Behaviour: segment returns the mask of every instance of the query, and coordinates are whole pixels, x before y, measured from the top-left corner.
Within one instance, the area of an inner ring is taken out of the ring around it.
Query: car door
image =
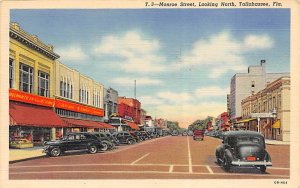
[[[117,137],[120,142],[124,142],[124,133],[118,133]]]
[[[78,141],[76,139],[76,135],[72,134],[70,135],[68,135],[67,138],[65,146],[65,150],[75,150],[78,148],[77,144],[78,146]]]
[[[83,149],[87,149],[87,146],[90,139],[88,136],[89,135],[80,134],[80,136],[78,142],[78,149],[81,149],[79,150]]]

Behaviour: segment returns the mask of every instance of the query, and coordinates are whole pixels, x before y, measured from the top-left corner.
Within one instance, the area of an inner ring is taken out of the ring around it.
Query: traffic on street
[[[248,167],[232,167],[228,172],[222,165],[218,165],[217,160],[215,155],[216,149],[222,143],[221,139],[210,136],[206,136],[201,140],[194,140],[192,136],[178,134],[173,136],[169,135],[156,138],[152,138],[138,143],[128,144],[121,144],[110,150],[102,151],[92,154],[80,150],[67,152],[58,157],[51,157],[47,156],[40,158],[10,164],[9,171],[9,178],[12,179],[202,179],[214,179],[218,178],[239,179],[254,179],[277,178],[284,179],[290,177],[289,169],[290,165],[289,156],[284,154],[291,152],[289,146],[285,145],[266,145],[266,149],[269,153],[272,159],[272,166],[268,167],[266,172],[261,172],[258,168]]]

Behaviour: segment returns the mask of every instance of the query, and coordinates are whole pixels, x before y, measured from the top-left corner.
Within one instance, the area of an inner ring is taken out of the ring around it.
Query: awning
[[[255,120],[257,118],[248,118],[250,119],[246,119],[238,121],[237,123],[244,123],[248,122],[252,120]]]
[[[85,120],[69,118],[60,118],[64,121],[70,126],[68,127],[79,128],[77,127],[84,128],[98,128],[102,129],[105,127],[101,125],[100,122],[93,121],[89,120]]]
[[[62,120],[52,109],[52,108],[34,105],[17,102],[11,101],[9,103],[10,125],[38,127],[50,127],[48,128],[57,127],[67,127],[67,125]]]
[[[281,127],[280,120],[278,120],[273,124],[272,128],[280,128]]]
[[[139,130],[140,129],[138,125],[132,122],[128,121],[124,121],[128,126],[135,130]]]
[[[110,129],[114,129],[115,127],[109,124],[103,122],[99,122],[101,126],[102,125],[104,128]]]

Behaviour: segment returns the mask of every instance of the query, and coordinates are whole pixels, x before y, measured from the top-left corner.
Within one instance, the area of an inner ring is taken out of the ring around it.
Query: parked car
[[[118,140],[120,142],[118,143],[128,144],[129,144],[129,145],[134,143],[135,140],[134,139],[130,133],[126,131],[121,131],[123,132],[115,132],[114,134]]]
[[[187,136],[187,134],[188,136],[187,131],[183,131],[182,134],[182,136]]]
[[[107,151],[108,149],[112,149],[116,146],[115,145],[112,139],[109,137],[103,132],[93,132],[92,134],[96,136],[97,136],[97,138],[101,141],[102,145],[102,146],[101,150],[103,151]]]
[[[111,138],[111,139],[116,146],[118,146],[120,144],[118,140],[114,135],[109,132],[104,132],[107,136],[107,137]]]
[[[135,133],[137,132],[131,131],[129,132],[134,139],[135,142],[141,142],[141,141],[140,137]]]
[[[265,140],[262,134],[252,131],[229,131],[225,133],[224,132],[222,144],[216,148],[216,155],[217,163],[223,166],[226,171],[229,171],[232,166],[248,166],[259,167],[260,171],[265,172],[268,166],[272,166],[271,158],[269,154],[266,150],[265,144]]]
[[[59,157],[57,156],[59,156],[66,151],[75,150],[88,150],[90,154],[91,153],[94,154],[98,152],[98,150],[102,148],[102,144],[100,140],[94,135],[90,133],[82,132],[78,132],[76,133],[69,133],[64,137],[60,140],[45,142],[44,144],[44,148],[43,152],[45,152],[47,156]]]
[[[193,133],[193,140],[204,140],[204,131],[200,130],[194,130]]]
[[[150,134],[149,136],[148,132],[144,131],[140,131],[141,136],[142,134],[143,140],[146,140],[151,139]]]

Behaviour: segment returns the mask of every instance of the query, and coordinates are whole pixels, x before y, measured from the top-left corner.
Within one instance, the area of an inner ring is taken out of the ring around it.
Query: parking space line
[[[210,174],[214,174],[214,173],[211,168],[207,165],[206,166],[206,167]]]
[[[144,155],[138,159],[132,162],[131,165],[133,165],[144,158],[148,156],[150,153],[148,153]]]
[[[187,138],[188,148],[188,152],[189,166],[189,173],[193,173],[192,166],[192,161],[190,149],[189,138],[188,136]]]
[[[174,165],[170,165],[169,172],[170,173],[174,172],[173,171]]]

